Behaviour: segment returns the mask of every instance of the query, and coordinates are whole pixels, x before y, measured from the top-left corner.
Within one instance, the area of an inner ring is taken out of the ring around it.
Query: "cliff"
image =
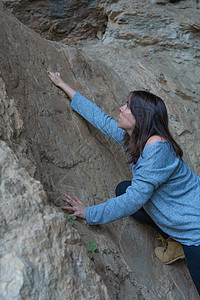
[[[62,76],[73,88],[92,100],[107,113],[116,118],[118,114],[118,107],[124,103],[130,90],[139,89],[147,89],[162,97],[167,105],[170,118],[170,127],[175,137],[182,147],[185,154],[184,158],[196,173],[200,173],[199,149],[200,145],[199,124],[199,94],[198,85],[199,35],[198,4],[189,5],[189,1],[181,1],[175,4],[168,1],[133,1],[129,3],[122,1],[100,1],[99,8],[106,17],[106,26],[96,39],[96,32],[88,39],[66,37],[62,43],[45,39],[14,17],[4,5],[0,4],[0,36],[2,41],[0,51],[0,129],[1,141],[0,145],[1,157],[1,200],[0,293],[2,299],[173,299],[199,299],[184,261],[179,261],[169,266],[163,265],[154,257],[154,248],[159,244],[156,232],[129,217],[103,226],[87,226],[84,221],[75,220],[75,228],[65,218],[65,213],[58,207],[62,204],[59,198],[60,192],[66,192],[79,198],[87,205],[97,204],[114,196],[115,187],[120,181],[131,178],[131,173],[122,150],[119,146],[98,131],[70,109],[69,99],[61,91],[51,84],[45,73],[47,69],[60,72]],[[90,261],[87,249],[90,240],[96,242],[100,253],[94,254],[94,262]],[[14,1],[1,1],[10,8]]]

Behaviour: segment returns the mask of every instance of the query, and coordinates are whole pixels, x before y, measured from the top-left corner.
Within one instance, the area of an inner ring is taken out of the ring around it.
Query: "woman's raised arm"
[[[71,108],[74,110],[94,126],[100,130],[105,134],[113,139],[120,144],[123,145],[123,138],[125,131],[118,127],[118,122],[113,119],[107,115],[98,107],[92,102],[74,90],[62,80],[59,72],[53,73],[47,70],[47,75],[52,82],[58,87],[62,89],[69,97],[72,100],[71,104]]]
[[[73,96],[77,92],[74,90],[67,84],[61,79],[60,74],[59,72],[54,73],[49,71],[47,71],[47,75],[52,82],[58,87],[62,89],[68,96],[72,101]]]

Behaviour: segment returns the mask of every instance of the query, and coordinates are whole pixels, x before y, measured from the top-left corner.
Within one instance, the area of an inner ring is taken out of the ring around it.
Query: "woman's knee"
[[[119,196],[125,193],[127,188],[127,187],[131,185],[131,181],[123,181],[119,183],[116,188],[115,191],[116,196]]]

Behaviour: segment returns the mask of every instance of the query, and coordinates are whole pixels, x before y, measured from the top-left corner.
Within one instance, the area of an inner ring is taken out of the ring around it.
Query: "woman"
[[[141,91],[131,92],[125,105],[121,107],[118,122],[107,116],[93,103],[75,91],[62,80],[59,73],[54,73],[47,71],[47,75],[54,84],[65,92],[72,101],[71,106],[74,110],[80,114],[92,124],[119,143],[123,145],[132,168],[133,177],[132,181],[125,181],[120,183],[116,189],[116,197],[98,205],[86,207],[78,198],[63,194],[62,199],[69,204],[61,208],[74,212],[72,215],[85,219],[91,225],[107,223],[131,215],[137,219],[146,223],[158,229],[164,238],[171,237],[168,243],[167,249],[158,246],[155,252],[157,257],[165,263],[170,263],[185,256],[189,270],[197,289],[200,295],[200,178],[192,172],[188,165],[181,158],[183,153],[179,145],[175,142],[168,129],[168,117],[166,107],[163,101],[158,97],[148,92]]]

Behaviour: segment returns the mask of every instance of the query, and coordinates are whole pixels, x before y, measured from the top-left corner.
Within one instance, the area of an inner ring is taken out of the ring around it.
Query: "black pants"
[[[197,289],[200,296],[200,245],[198,246],[187,246],[182,244],[185,256],[186,261],[192,278]],[[136,219],[155,228],[165,239],[169,237],[168,235],[161,230],[151,218],[145,211],[143,208],[142,208],[132,215],[135,219]],[[115,190],[116,196],[120,196],[126,192],[127,187],[131,185],[131,181],[124,181],[120,183],[119,183]]]

